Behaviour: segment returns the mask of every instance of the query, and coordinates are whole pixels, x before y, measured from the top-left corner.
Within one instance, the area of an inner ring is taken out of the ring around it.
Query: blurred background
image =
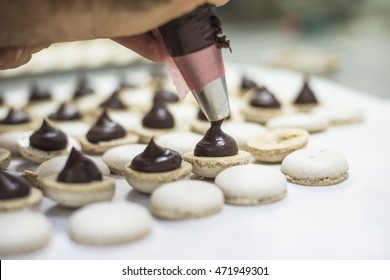
[[[378,97],[390,98],[390,0],[291,0],[287,1],[279,0],[270,1],[264,0],[231,0],[227,5],[217,10],[223,22],[224,32],[230,40],[233,52],[224,51],[225,62],[241,63],[292,69],[324,77]],[[4,91],[7,87],[42,76],[52,77],[89,71],[113,71],[127,68],[147,62],[130,51],[108,40],[101,40],[56,44],[35,55],[30,63],[17,69],[4,71],[0,71],[0,90]]]

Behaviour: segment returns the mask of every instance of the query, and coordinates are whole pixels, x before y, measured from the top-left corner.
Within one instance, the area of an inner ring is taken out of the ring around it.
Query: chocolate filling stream
[[[194,153],[195,156],[204,157],[223,157],[237,155],[238,153],[238,147],[236,141],[232,137],[225,133],[221,130],[221,126],[224,120],[219,121],[211,122],[211,126],[199,143],[198,142],[195,148]]]

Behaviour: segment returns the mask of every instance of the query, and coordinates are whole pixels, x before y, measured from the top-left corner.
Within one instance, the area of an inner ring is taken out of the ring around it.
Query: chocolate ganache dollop
[[[44,101],[51,100],[52,96],[51,95],[48,91],[40,89],[36,84],[32,89],[32,90],[29,97],[29,101]]]
[[[20,177],[9,172],[5,170],[0,169],[0,200],[19,198],[25,197],[29,195],[31,190],[31,188],[27,181]]]
[[[247,78],[243,77],[241,83],[240,88],[243,90],[249,90],[253,88],[256,88],[257,86],[257,84],[253,81]]]
[[[169,112],[162,97],[158,95],[156,95],[153,100],[153,104],[152,108],[144,117],[142,121],[142,125],[145,127],[149,128],[164,129],[169,129],[174,127],[174,119],[173,115]]]
[[[102,181],[102,174],[98,168],[92,160],[86,157],[74,148],[72,148],[71,152],[64,167],[57,177],[57,182],[72,183],[87,183],[93,181]]]
[[[108,115],[106,107],[96,122],[91,128],[88,132],[86,136],[87,140],[92,143],[96,143],[104,141],[108,141],[124,137],[126,133],[125,129],[120,125],[112,120]]]
[[[30,145],[35,148],[46,151],[52,151],[61,150],[66,148],[68,142],[67,137],[64,132],[52,126],[48,123],[46,119],[44,119],[41,127],[30,136]]]
[[[257,88],[252,97],[250,100],[250,105],[254,107],[269,108],[280,108],[281,106],[279,102],[273,94],[264,87],[260,87],[262,88]]]
[[[238,147],[236,141],[232,137],[225,133],[221,130],[221,126],[224,120],[219,121],[211,122],[211,126],[199,143],[198,142],[195,148],[194,153],[195,156],[206,157],[219,157],[232,156],[238,154]]]
[[[62,121],[77,120],[81,118],[81,115],[76,106],[72,104],[68,104],[65,102],[61,104],[57,111],[49,115],[49,119],[53,120]]]
[[[21,111],[17,110],[16,110],[13,108],[11,108],[8,112],[7,116],[4,119],[0,120],[0,124],[19,124],[28,123],[30,120],[29,116],[25,113]]]
[[[87,80],[85,78],[81,78],[73,95],[73,98],[76,99],[89,95],[93,94],[94,91],[93,90],[88,84]]]
[[[134,170],[142,172],[150,173],[163,172],[174,170],[181,166],[182,159],[179,153],[170,149],[164,148],[155,144],[153,137],[143,152],[135,157],[132,161],[130,167]]]
[[[304,82],[304,84],[300,92],[294,102],[296,104],[318,104],[318,102],[312,90],[309,86],[308,79],[306,78]]]
[[[119,90],[115,90],[111,95],[111,96],[102,103],[101,102],[100,107],[102,107],[114,109],[126,109],[127,107],[127,106],[123,104],[119,97]]]

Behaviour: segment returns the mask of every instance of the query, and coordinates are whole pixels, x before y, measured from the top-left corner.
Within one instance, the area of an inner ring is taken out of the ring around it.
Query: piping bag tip
[[[225,76],[222,76],[203,87],[203,89],[199,90],[193,90],[191,91],[194,97],[200,106],[205,115],[210,122],[222,120],[226,118],[230,115],[230,106],[229,102],[227,89]]]

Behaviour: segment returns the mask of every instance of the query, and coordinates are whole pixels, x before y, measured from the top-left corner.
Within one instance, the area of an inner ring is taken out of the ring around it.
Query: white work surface
[[[286,198],[276,203],[256,206],[241,206],[225,205],[221,212],[213,216],[194,220],[172,221],[153,219],[151,233],[144,239],[128,244],[105,247],[93,247],[74,243],[67,235],[69,217],[73,211],[58,206],[46,197],[39,210],[50,218],[54,231],[51,242],[48,246],[37,252],[16,257],[22,259],[390,259],[390,103],[327,81],[313,78],[312,87],[322,102],[333,103],[349,103],[361,106],[365,114],[365,123],[346,126],[332,127],[324,132],[310,136],[308,147],[320,146],[334,149],[345,155],[350,165],[349,178],[345,181],[334,186],[324,187],[308,187],[288,183],[288,189]],[[246,73],[266,85],[281,98],[290,99],[296,94],[302,82],[301,76],[291,72],[257,68],[252,70],[249,66]],[[124,179],[118,179],[114,201],[131,201],[148,207],[149,196],[133,191]],[[21,171],[20,161],[14,161],[12,168]],[[236,70],[228,72],[228,80],[232,83]],[[281,165],[271,165],[277,169]]]

